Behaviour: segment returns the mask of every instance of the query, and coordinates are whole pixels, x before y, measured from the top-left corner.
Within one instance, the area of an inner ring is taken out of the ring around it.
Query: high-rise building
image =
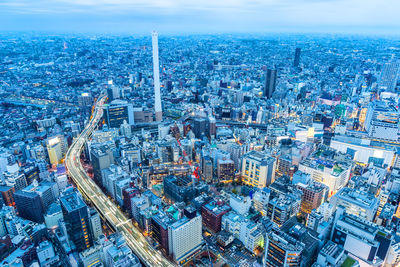
[[[369,103],[366,118],[364,124],[364,126],[369,136],[374,138],[393,141],[400,141],[400,137],[399,126],[400,118],[398,108],[393,104],[382,101],[375,101]]]
[[[243,156],[242,161],[242,178],[245,184],[256,187],[262,188],[269,185],[274,182],[275,178],[275,174],[276,162],[275,158],[269,156],[264,153],[257,151],[253,150]]]
[[[52,164],[59,164],[61,160],[63,157],[61,140],[60,139],[57,135],[56,137],[50,138],[47,140],[46,145],[50,162]]]
[[[189,258],[195,254],[201,247],[203,242],[202,233],[202,219],[201,215],[197,214],[195,210],[190,210],[187,212],[186,209],[194,209],[190,206],[186,208],[185,211],[185,216],[180,219],[168,227],[168,233],[169,249],[174,259],[177,263],[182,264]]]
[[[235,167],[234,162],[230,159],[218,159],[217,162],[217,169],[218,181],[221,182],[231,182],[234,180],[235,172]]]
[[[39,195],[35,192],[33,192],[20,190],[16,192],[15,191],[14,197],[15,203],[20,217],[39,223],[42,223],[44,220],[44,216],[43,218],[44,211],[42,203]]]
[[[317,209],[320,205],[326,201],[329,192],[329,188],[325,185],[317,182],[312,182],[308,184],[297,183],[297,187],[298,189],[303,192],[301,199],[301,203],[300,212],[305,216],[311,213],[313,209]]]
[[[241,241],[246,249],[253,253],[257,247],[261,247],[264,242],[264,238],[261,229],[261,225],[254,222],[250,220],[244,216],[235,212],[236,211],[231,211],[223,215],[222,222],[222,229],[233,234],[233,236]]]
[[[382,266],[385,259],[386,259],[391,243],[393,242],[394,236],[383,228],[379,227],[379,226],[356,216],[347,214],[341,214],[340,210],[336,210],[335,223],[333,227],[331,240],[343,248],[344,248],[345,252],[354,256],[360,261],[360,265],[369,266]]]
[[[159,243],[161,247],[165,252],[167,254],[169,254],[170,250],[169,243],[169,237],[168,226],[170,222],[170,218],[163,213],[160,213],[156,215],[151,217],[151,229],[152,237]]]
[[[269,69],[267,69],[265,81],[264,90],[264,97],[269,98],[271,98],[276,88],[277,70]]]
[[[93,241],[97,241],[102,234],[102,229],[101,220],[98,212],[93,208],[91,208],[90,211],[90,219],[89,217],[90,222],[90,226],[91,232],[93,236]]]
[[[14,196],[15,188],[13,187],[8,186],[4,186],[0,185],[0,192],[3,200],[5,204],[5,205],[9,206],[13,206],[15,204],[14,201]]]
[[[289,193],[285,195],[281,195],[272,199],[268,202],[267,217],[273,222],[280,227],[288,220],[293,216],[297,215],[300,209],[300,204],[301,202],[299,194]]]
[[[90,151],[91,161],[92,162],[94,178],[97,182],[102,183],[102,170],[107,168],[111,166],[110,165],[114,163],[114,159],[113,154],[111,148],[107,145],[100,145],[98,146],[92,146]]]
[[[209,132],[208,127],[209,129],[209,121],[207,118],[199,117],[194,119],[194,124],[193,131],[195,135],[196,138],[200,138],[202,135],[203,134],[208,134]]]
[[[93,238],[90,227],[90,223],[88,209],[87,205],[83,201],[81,197],[78,194],[73,188],[68,188],[60,198],[61,205],[68,234],[69,237],[76,247],[77,251],[80,252],[92,246],[93,242]]]
[[[162,112],[161,99],[160,92],[159,61],[158,40],[158,34],[155,30],[152,33],[152,38],[153,58],[153,67],[154,83],[155,103],[155,113],[156,121],[162,121]]]
[[[394,92],[395,90],[400,70],[400,60],[393,60],[393,61],[386,63],[383,68],[379,81],[379,88],[385,91]]]
[[[221,201],[217,201],[213,200],[206,204],[201,207],[202,221],[203,225],[208,229],[216,233],[222,230],[221,229],[222,216],[232,209],[231,208],[231,207],[223,202]]]
[[[45,223],[47,228],[50,229],[52,229],[58,227],[59,221],[59,220],[63,220],[63,215],[62,210],[60,205],[55,203],[52,203],[49,207],[46,214],[44,216]]]
[[[296,266],[300,266],[301,260],[301,255],[305,247],[303,243],[299,241],[287,234],[277,229],[272,229],[272,231],[267,235],[265,247],[265,266],[272,267]]]
[[[294,67],[298,67],[300,62],[301,48],[296,48],[295,53],[293,65]]]
[[[345,187],[340,190],[330,199],[330,203],[335,207],[342,206],[347,213],[364,219],[368,221],[373,221],[377,212],[379,204],[379,200],[371,193],[356,189],[350,188]]]
[[[106,124],[111,128],[120,128],[120,127],[124,122],[125,121],[130,125],[134,125],[134,114],[133,105],[129,103],[126,101],[118,100],[114,100],[108,105],[104,105],[104,116],[103,114]]]

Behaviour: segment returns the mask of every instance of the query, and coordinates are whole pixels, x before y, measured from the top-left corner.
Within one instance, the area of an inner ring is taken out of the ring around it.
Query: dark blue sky
[[[176,34],[183,33],[196,33],[247,32],[252,33],[275,32],[315,32],[393,34],[399,34],[400,24],[400,0],[0,0],[0,31],[41,31],[64,32],[125,33],[147,33],[154,29],[160,32]]]

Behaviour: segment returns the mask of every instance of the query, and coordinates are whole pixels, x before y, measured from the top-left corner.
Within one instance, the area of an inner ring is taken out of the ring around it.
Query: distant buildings
[[[296,48],[295,51],[294,59],[293,64],[294,67],[298,67],[300,63],[301,48]]]

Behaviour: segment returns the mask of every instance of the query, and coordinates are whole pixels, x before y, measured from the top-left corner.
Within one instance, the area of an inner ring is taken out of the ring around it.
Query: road
[[[175,266],[163,256],[160,252],[155,250],[146,240],[139,229],[135,227],[132,223],[102,191],[86,173],[81,163],[80,158],[85,142],[89,139],[92,133],[95,129],[103,114],[103,105],[107,97],[103,96],[98,99],[92,118],[82,132],[74,141],[67,152],[65,161],[69,176],[74,181],[82,195],[90,201],[100,214],[114,229],[120,232],[124,236],[127,243],[134,253],[148,266]]]

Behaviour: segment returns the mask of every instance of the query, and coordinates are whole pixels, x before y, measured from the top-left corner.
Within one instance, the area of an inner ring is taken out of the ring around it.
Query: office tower
[[[4,186],[0,185],[0,190],[1,196],[6,206],[13,206],[14,204],[14,196],[15,188],[13,187],[8,186]]]
[[[114,100],[108,105],[104,105],[104,117],[105,121],[109,128],[120,128],[120,127],[124,122],[125,121],[130,125],[134,125],[134,116],[133,105],[127,102],[128,101],[118,100]]]
[[[227,150],[230,154],[230,158],[234,161],[235,165],[235,170],[240,170],[241,158],[244,154],[248,152],[249,148],[249,145],[247,144],[242,144],[240,145],[236,143],[231,143],[230,145],[229,143]]]
[[[161,105],[160,86],[159,68],[158,41],[158,33],[154,31],[152,33],[152,38],[153,58],[153,70],[154,82],[155,102],[155,113],[156,121],[162,121],[162,109]]]
[[[209,130],[209,121],[207,118],[199,117],[194,119],[194,124],[193,131],[195,135],[196,138],[202,138],[200,137],[204,134],[208,134],[209,133],[208,128]]]
[[[191,177],[183,176],[179,177],[179,176],[168,176],[164,178],[163,185],[164,193],[166,197],[174,202],[188,202],[195,198],[197,195],[196,189],[192,184],[192,179]]]
[[[261,225],[254,222],[250,220],[243,215],[239,214],[234,211],[231,211],[222,216],[222,229],[233,234],[233,236],[241,241],[247,250],[253,253],[255,249],[262,246],[264,242],[263,231],[262,233]]]
[[[275,158],[269,156],[262,152],[257,151],[253,150],[243,156],[242,161],[242,171],[241,175],[244,183],[251,186],[262,188],[269,185],[274,182],[275,178],[275,174],[276,162]]]
[[[336,212],[335,223],[333,227],[331,240],[343,248],[344,248],[345,252],[354,256],[359,260],[361,266],[382,266],[390,248],[390,244],[394,241],[394,236],[389,231],[382,228],[377,225],[356,216],[344,213],[341,216],[339,208]]]
[[[211,137],[215,137],[216,133],[216,121],[215,117],[211,117],[207,118],[209,119],[209,136]]]
[[[221,182],[231,182],[234,180],[235,174],[235,167],[234,162],[230,159],[218,159],[217,162],[217,169],[218,181]]]
[[[296,67],[298,67],[300,62],[301,48],[296,48],[295,53],[293,66]]]
[[[102,183],[102,170],[107,168],[111,166],[110,165],[114,163],[114,159],[112,150],[109,146],[105,144],[106,145],[100,145],[91,147],[90,156],[93,168],[94,179],[99,183]]]
[[[61,205],[63,212],[68,235],[76,247],[77,251],[80,252],[92,246],[93,242],[92,234],[90,230],[90,223],[88,211],[88,208],[82,199],[74,189],[68,188],[60,198]]]
[[[204,156],[203,155],[201,162],[202,170],[201,168],[202,175],[202,179],[206,181],[207,182],[211,182],[213,178],[213,167],[211,159],[208,155]]]
[[[399,141],[399,125],[400,119],[397,107],[393,104],[382,101],[376,101],[369,103],[366,118],[364,124],[364,126],[369,136],[374,138],[395,141]]]
[[[93,98],[90,93],[85,92],[78,96],[78,105],[81,107],[91,107],[93,104]]]
[[[109,101],[113,101],[120,98],[121,96],[121,92],[120,88],[116,86],[111,84],[107,89],[107,94]]]
[[[44,216],[43,218],[44,211],[40,196],[36,192],[24,191],[20,190],[16,192],[15,191],[14,196],[15,204],[19,214],[22,218],[33,221],[41,224],[44,220]]]
[[[328,186],[330,191],[330,196],[338,190],[346,185],[349,179],[351,171],[352,165],[351,163],[344,161],[337,162],[332,160],[321,158],[315,159],[307,159],[300,162],[299,166],[299,170],[304,173],[310,174],[313,180],[324,184]]]
[[[267,213],[267,217],[273,222],[280,227],[288,220],[293,216],[296,216],[300,208],[301,198],[300,194],[289,193],[276,197],[272,199],[268,202]]]
[[[297,184],[297,188],[301,191],[303,192],[301,199],[301,203],[300,212],[301,212],[303,216],[306,216],[312,212],[312,210],[317,209],[320,205],[326,201],[329,192],[329,188],[327,186],[317,182],[311,182],[308,184],[303,184],[301,183]]]
[[[277,229],[272,229],[272,231],[267,235],[265,245],[265,266],[272,267],[296,266],[300,266],[301,260],[301,255],[305,247],[303,243],[299,241],[285,233]]]
[[[169,243],[169,237],[168,226],[171,220],[170,218],[163,213],[160,213],[156,215],[151,217],[151,224],[152,236],[158,243],[165,252],[167,254],[169,254],[170,250]]]
[[[90,211],[90,219],[89,217],[90,223],[90,228],[93,235],[93,240],[94,242],[97,241],[102,234],[102,229],[101,220],[99,215],[97,211],[93,208],[91,208]]]
[[[53,244],[46,240],[40,243],[36,250],[37,255],[40,266],[57,266],[59,262],[59,257],[60,256],[56,255],[53,245]]]
[[[56,203],[52,203],[49,207],[47,212],[44,216],[44,219],[46,226],[48,229],[52,229],[57,228],[60,220],[63,220],[63,215],[62,210],[60,205]]]
[[[330,203],[335,207],[342,206],[347,213],[369,221],[373,221],[379,205],[379,200],[372,194],[368,192],[363,191],[356,189],[346,187],[341,189],[330,199]]]
[[[190,206],[185,209],[185,215],[187,214],[186,210],[191,208],[189,217],[185,216],[171,225],[168,226],[168,243],[170,254],[172,254],[174,260],[178,263],[184,263],[186,259],[190,257],[195,253],[201,248],[203,242],[202,233],[202,217],[196,214],[196,212],[193,207]]]
[[[113,164],[108,167],[109,168],[102,169],[101,173],[102,177],[102,182],[101,182],[103,186],[111,196],[115,199],[117,199],[117,184],[126,179],[128,184],[131,180],[129,174],[125,171],[119,166]]]
[[[132,136],[131,125],[128,124],[126,120],[124,120],[122,126],[121,124],[120,129],[121,135],[129,138]]]
[[[379,88],[385,91],[394,92],[399,74],[400,70],[400,60],[394,60],[396,61],[392,61],[385,64],[379,80]]]
[[[62,144],[60,139],[57,135],[56,137],[54,137],[47,139],[46,145],[50,162],[52,164],[59,164],[63,157]]]
[[[269,98],[271,98],[276,88],[277,70],[267,69],[265,81],[264,90],[264,97]]]
[[[212,200],[206,204],[201,207],[202,222],[204,226],[205,227],[215,233],[217,233],[221,231],[222,216],[231,210],[231,209],[232,208],[224,203],[225,202]]]

